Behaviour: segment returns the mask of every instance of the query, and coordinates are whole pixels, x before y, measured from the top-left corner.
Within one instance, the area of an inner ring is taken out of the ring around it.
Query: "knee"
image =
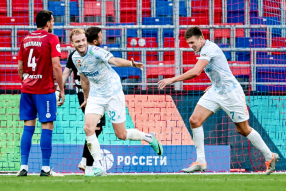
[[[93,132],[94,133],[92,126],[88,124],[85,124],[84,129],[85,133],[92,133]]]
[[[127,131],[123,131],[125,132],[117,132],[115,133],[117,137],[118,138],[122,140],[126,140],[127,136]]]
[[[191,127],[192,128],[196,128],[202,126],[202,124],[198,117],[196,117],[192,115],[189,120]]]

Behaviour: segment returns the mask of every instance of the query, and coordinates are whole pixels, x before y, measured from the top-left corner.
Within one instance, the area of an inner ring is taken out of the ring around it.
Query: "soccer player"
[[[59,105],[63,104],[65,99],[64,88],[62,77],[62,69],[60,63],[60,58],[61,54],[58,36],[51,34],[54,22],[54,19],[51,11],[43,10],[37,13],[36,18],[37,30],[29,34],[22,40],[19,52],[18,65],[18,71],[22,82],[20,104],[20,120],[24,120],[24,129],[21,140],[21,168],[17,175],[18,176],[27,176],[28,168],[28,160],[32,138],[35,128],[37,113],[42,129],[40,145],[42,152],[42,168],[40,176],[64,176],[54,172],[50,169],[50,160],[52,149],[52,132],[54,127],[53,123],[56,119],[56,100],[53,76],[53,71],[60,88],[60,96],[62,100]]]
[[[78,72],[75,66],[72,61],[72,57],[75,52],[74,50],[69,56],[67,61],[66,66],[63,72],[63,84],[66,84],[67,79],[70,75],[72,71],[74,73],[75,85],[79,103],[81,106],[84,101],[84,99],[83,90],[81,86],[79,73]],[[94,161],[87,147],[87,143],[85,140],[85,142],[82,159],[78,166],[78,168],[88,174],[92,171]],[[102,44],[102,33],[100,28],[98,27],[90,27],[85,31],[88,36],[87,40],[88,44],[92,45],[99,46]],[[95,131],[95,133],[97,137],[101,134],[102,130],[102,127],[105,126],[105,115],[103,115],[96,126]],[[59,102],[60,89],[58,85],[56,93],[57,97],[57,101]],[[81,107],[83,113],[85,113],[85,107]]]
[[[275,164],[279,157],[277,153],[272,153],[256,130],[250,127],[248,123],[249,115],[245,100],[245,96],[241,86],[232,73],[228,65],[228,63],[224,54],[218,46],[214,43],[204,39],[201,29],[198,27],[189,27],[185,33],[185,38],[190,47],[197,53],[201,53],[199,59],[194,67],[185,73],[175,77],[164,79],[158,82],[159,89],[163,89],[167,85],[177,82],[194,78],[200,75],[203,70],[204,70],[210,79],[212,84],[205,92],[198,102],[189,120],[191,125],[195,145],[197,154],[197,161],[191,164],[191,166],[182,170],[183,172],[190,173],[197,171],[207,171],[207,165],[205,157],[204,144],[204,134],[202,124],[208,117],[215,113],[220,109],[223,109],[228,115],[234,123],[239,134],[244,136],[251,141],[254,146],[263,153],[266,160],[266,174],[269,175],[275,170]]]
[[[86,134],[87,145],[90,152],[94,159],[95,166],[90,174],[85,174],[85,176],[105,176],[106,172],[102,166],[102,158],[100,150],[100,146],[97,138],[94,133],[96,124],[104,113],[106,111],[111,119],[116,136],[120,139],[125,140],[146,140],[160,157],[163,153],[163,149],[162,146],[156,138],[154,133],[146,134],[136,129],[125,129],[125,122],[126,118],[125,107],[125,99],[119,75],[113,70],[110,64],[121,67],[131,66],[143,69],[144,65],[142,63],[138,63],[120,58],[116,58],[109,52],[96,46],[88,45],[86,40],[85,31],[81,29],[74,29],[70,35],[70,39],[76,51],[72,57],[73,62],[78,70],[80,75],[81,83],[84,93],[84,102],[82,106],[86,105],[85,114],[85,123],[84,130]]]

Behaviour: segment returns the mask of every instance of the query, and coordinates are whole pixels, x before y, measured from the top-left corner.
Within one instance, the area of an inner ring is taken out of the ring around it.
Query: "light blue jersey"
[[[122,87],[119,75],[114,71],[108,62],[113,55],[109,52],[101,48],[92,45],[88,45],[86,55],[82,57],[77,51],[73,54],[72,59],[75,66],[80,74],[83,73],[89,79],[90,83],[90,88],[89,97],[109,97],[117,94],[122,91]]]
[[[204,69],[205,72],[210,79],[212,84],[212,89],[217,93],[221,95],[230,92],[234,89],[238,87],[241,87],[239,83],[233,75],[230,69],[226,58],[224,54],[220,48],[214,43],[209,41],[210,40],[206,40],[205,44],[202,48],[200,52],[200,57],[197,59],[201,59],[208,60],[209,62]]]

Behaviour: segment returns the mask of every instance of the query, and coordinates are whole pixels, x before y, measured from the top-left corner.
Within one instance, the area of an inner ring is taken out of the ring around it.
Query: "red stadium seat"
[[[0,16],[7,16],[7,4],[6,0],[5,1],[1,1],[0,4]]]
[[[230,34],[231,30],[229,29],[215,29],[214,32],[214,37],[217,38],[230,38]],[[244,29],[236,29],[236,37],[244,37]],[[217,25],[243,25],[243,23],[217,23]]]
[[[147,62],[147,65],[174,65],[173,67],[147,67],[146,70],[147,74],[147,78],[158,78],[158,76],[164,76],[164,78],[174,77],[175,75],[175,64],[174,61],[154,61],[152,62]]]
[[[22,17],[14,16],[12,17],[0,16],[0,25],[27,25],[29,22],[29,17]]]
[[[25,36],[29,34],[29,31],[22,30],[18,30],[17,33],[17,47],[20,47],[21,43]]]
[[[12,47],[11,34],[11,30],[0,30],[0,47]]]
[[[182,62],[183,60],[183,65],[187,65],[196,64],[197,60],[198,62],[198,57],[200,57],[200,55],[196,54],[193,52],[183,52],[182,57],[183,57]]]
[[[210,81],[206,73],[203,71],[200,75],[190,80],[182,81],[185,83],[210,83]],[[202,91],[206,89],[206,88],[211,85],[206,84],[204,85],[183,85],[183,89],[186,90],[198,90]],[[191,68],[188,67],[186,68],[187,67],[183,68],[183,71],[184,73],[191,69]]]
[[[276,1],[270,0],[263,0],[263,9],[264,17],[279,17],[280,19],[281,15],[281,0],[274,0]]]
[[[157,48],[158,46],[157,42],[156,37],[151,37],[137,38],[133,38],[129,37],[128,39],[127,37],[127,48]],[[146,61],[157,61],[158,59],[158,54],[157,52],[149,51],[147,52],[146,53]],[[141,52],[128,52],[127,55],[128,59],[130,59],[132,58],[137,61],[141,61]]]
[[[21,85],[11,85],[11,83],[21,83],[21,81],[18,73],[18,69],[15,67],[11,68],[5,67],[4,68],[0,68],[0,82],[3,83],[8,83],[4,85],[0,85],[0,89],[20,89],[21,87]]]
[[[191,17],[180,17],[179,20],[179,24],[182,25],[209,25],[209,16],[193,16]]]
[[[93,2],[94,1],[88,1],[84,2],[84,16],[101,16],[101,2],[97,1]],[[111,1],[106,1],[106,16],[113,16],[114,18],[115,14],[114,3]]]
[[[18,59],[17,55],[13,55],[12,52],[8,52],[8,51],[6,52],[0,51],[0,65],[8,65],[12,64],[17,65],[18,63]]]
[[[286,46],[286,38],[284,37],[274,37],[272,41],[272,48],[285,48]],[[279,54],[286,54],[286,52],[281,52],[282,51],[278,52],[274,52],[272,53],[276,55]]]
[[[60,60],[61,59],[67,59],[68,57],[68,51],[63,51],[62,49],[61,54]],[[66,44],[60,44],[60,47],[63,48],[72,48],[72,45]]]

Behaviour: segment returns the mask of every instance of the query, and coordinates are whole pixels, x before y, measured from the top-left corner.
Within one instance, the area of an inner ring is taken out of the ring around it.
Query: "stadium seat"
[[[101,22],[101,2],[97,1],[86,1],[84,4],[84,12],[85,22]],[[106,1],[106,10],[107,22],[114,22],[115,12],[114,3],[111,1]]]
[[[112,67],[118,74],[122,80],[126,79],[127,78],[137,78],[141,79],[142,71],[140,69],[133,67]]]
[[[227,60],[231,60],[231,52],[225,51],[224,52],[225,56]],[[221,48],[229,48],[229,44],[225,44],[219,43],[217,45]]]
[[[267,46],[266,38],[260,38],[262,37],[255,38],[251,38],[253,39],[246,37],[237,37],[236,40],[236,48],[251,48],[249,47],[258,48],[266,48]]]
[[[180,17],[179,20],[179,24],[182,25],[209,25],[209,16],[203,16],[199,17],[197,16],[194,16],[190,17]]]
[[[70,22],[78,22],[79,20],[79,11],[78,2],[76,1],[70,1]]]
[[[146,68],[147,78],[158,78],[160,76],[164,76],[162,77],[167,78],[174,77],[175,75],[175,62],[173,61],[150,61],[152,62],[147,62],[147,65],[174,65],[171,67],[148,67]]]
[[[63,60],[63,59],[67,59],[69,55],[68,52],[68,51],[61,50],[61,55],[60,59]],[[60,44],[60,47],[63,48],[73,48],[72,45],[68,44]]]
[[[272,41],[272,48],[285,48],[286,46],[286,38],[284,37],[275,37],[277,38],[273,38]],[[286,54],[286,52],[284,51],[280,52],[282,51],[278,52],[278,51],[276,52],[271,53],[274,54]]]
[[[182,82],[186,83],[210,83],[210,81],[207,75],[203,70],[202,73],[198,76],[190,80],[186,80]],[[183,85],[183,89],[185,90],[192,91],[203,91],[212,84],[206,84],[204,85]],[[191,69],[192,68],[186,67],[184,67],[183,70],[184,73]]]
[[[0,3],[0,16],[7,16],[7,4],[6,0],[2,1]]]
[[[170,17],[143,17],[142,25],[172,25],[173,23],[172,18]],[[142,29],[142,36],[145,37],[158,37],[158,29]],[[163,29],[163,37],[173,37],[173,29]]]
[[[121,30],[119,29],[110,29],[105,31],[107,31],[107,37],[121,37]],[[127,29],[127,37],[137,37],[137,30],[135,29]],[[121,26],[130,25],[135,25],[135,23],[107,23],[107,26],[118,26],[123,25]]]
[[[256,64],[273,64],[271,65],[285,64],[286,56],[286,55],[257,55],[257,60]]]
[[[214,35],[215,39],[220,38],[230,38],[230,35],[231,29],[215,29],[214,31]],[[236,37],[244,37],[244,29],[236,29],[236,34],[235,32]],[[243,23],[217,23],[217,25],[243,25]]]
[[[264,17],[279,17],[280,20],[281,17],[281,0],[274,0],[276,1],[270,0],[263,0],[263,11]]]
[[[137,0],[121,0],[120,3],[120,21],[124,23],[137,23]],[[151,1],[147,0],[142,0],[142,17],[150,17],[151,15]]]
[[[120,44],[102,44],[100,47],[108,50],[108,48],[120,48]],[[122,58],[122,52],[120,51],[110,51],[113,55],[115,57]]]
[[[158,46],[157,41],[155,37],[145,37],[143,38],[127,38],[127,48],[157,48]],[[146,53],[146,61],[157,61],[158,59],[158,54],[157,52],[149,51],[147,52]],[[141,61],[141,52],[127,52],[127,57],[129,61],[132,58],[137,61]]]
[[[25,36],[29,34],[29,31],[27,30],[17,30],[17,47],[20,47],[21,43]]]
[[[229,61],[230,68],[232,72],[232,74],[236,77],[248,78],[249,82],[251,82],[251,66],[250,62],[231,61]],[[248,65],[246,66],[238,66],[240,65]]]
[[[159,0],[160,1],[156,1],[156,17],[173,16],[173,2],[169,1]],[[187,14],[186,8],[185,1],[179,1],[179,16],[187,17]]]
[[[18,63],[18,59],[17,55],[13,55],[12,52],[10,52],[0,51],[0,65],[8,65],[12,64],[13,65],[17,65]]]
[[[14,16],[12,17],[0,16],[0,25],[27,25],[29,22],[29,18],[27,17],[20,17]]]
[[[0,30],[0,47],[12,47],[11,32],[11,30]]]
[[[285,67],[277,67],[274,66],[270,67],[257,67],[256,80],[258,82],[269,82],[285,83],[286,81],[286,71]],[[257,85],[257,91],[278,92],[284,91],[286,91],[286,85],[280,85],[276,84],[274,85]],[[285,59],[284,61],[284,66],[285,64]]]
[[[18,68],[16,67],[11,68],[9,67],[3,67],[5,68],[0,67],[0,82],[3,83],[8,83],[4,85],[0,85],[0,89],[19,89],[21,88],[21,82],[20,77],[18,73]],[[10,83],[19,83],[20,85],[13,85]]]

